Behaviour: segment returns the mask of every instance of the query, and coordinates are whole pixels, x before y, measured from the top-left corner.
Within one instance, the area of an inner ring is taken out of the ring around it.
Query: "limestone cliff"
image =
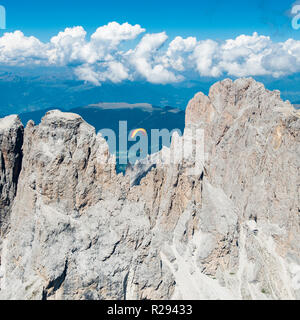
[[[23,126],[17,116],[13,115],[2,119],[0,119],[0,187],[0,236],[3,237],[9,226],[9,221],[10,211],[16,192],[18,177],[21,169],[23,136]]]
[[[190,102],[186,111],[186,129],[204,128],[206,160],[196,174],[188,174],[194,160],[187,158],[175,163],[164,163],[156,160],[176,154],[182,141],[194,142],[187,129],[183,137],[174,135],[171,147],[139,163],[124,176],[115,172],[115,158],[109,154],[107,142],[78,115],[52,111],[46,114],[39,126],[29,121],[23,135],[22,126],[17,119],[0,121],[0,153],[6,162],[0,173],[1,201],[0,206],[1,214],[9,223],[9,231],[2,235],[2,245],[0,273],[0,298],[7,299],[246,299],[300,299],[300,255],[299,172],[300,146],[299,142],[300,116],[290,103],[281,101],[278,91],[271,92],[252,79],[242,79],[234,81],[226,80],[213,85],[208,96],[199,93]]]

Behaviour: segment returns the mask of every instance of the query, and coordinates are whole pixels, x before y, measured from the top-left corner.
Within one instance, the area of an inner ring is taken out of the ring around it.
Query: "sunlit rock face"
[[[212,86],[208,96],[199,93],[190,102],[186,111],[186,131],[182,137],[174,135],[171,147],[138,163],[124,175],[115,173],[115,157],[109,154],[107,142],[78,115],[52,111],[46,114],[39,125],[28,122],[23,136],[23,128],[17,118],[0,121],[0,146],[2,158],[10,160],[9,165],[2,166],[0,185],[2,189],[0,208],[8,223],[1,239],[0,298],[5,299],[295,299],[300,298],[300,287],[299,140],[300,116],[289,102],[282,102],[278,91],[271,92],[252,79],[240,79],[233,82],[227,79]],[[198,169],[191,174],[194,159],[184,158],[180,161],[161,161],[177,154],[183,141],[194,141],[189,132],[203,128],[205,160]],[[9,168],[16,167],[23,165],[12,174]]]
[[[205,148],[209,158],[205,165],[205,180],[209,187],[204,187],[203,198],[204,202],[211,198],[214,206],[218,203],[216,195],[209,197],[205,196],[205,189],[208,193],[215,188],[221,190],[225,200],[233,206],[238,218],[235,243],[237,255],[233,265],[225,267],[216,266],[217,277],[226,288],[230,288],[241,298],[247,299],[256,298],[260,299],[269,298],[281,299],[300,298],[299,293],[299,256],[300,252],[299,237],[299,169],[300,153],[299,136],[300,122],[299,115],[289,102],[283,102],[278,91],[269,92],[263,85],[251,79],[239,79],[234,82],[225,80],[212,86],[208,97],[196,96],[189,104],[186,114],[186,125],[203,126],[205,134]],[[226,255],[230,262],[234,255],[230,252]],[[214,210],[210,210],[206,215],[210,217]],[[223,203],[220,211],[225,212]],[[213,255],[212,264],[217,261]]]

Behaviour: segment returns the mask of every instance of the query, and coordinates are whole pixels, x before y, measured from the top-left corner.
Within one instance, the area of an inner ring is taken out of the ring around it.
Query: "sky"
[[[287,0],[261,1],[257,0],[247,1],[222,1],[218,0],[202,1],[187,0],[183,1],[172,0],[128,1],[55,0],[49,1],[25,0],[0,0],[0,4],[6,8],[6,30],[0,30],[0,66],[68,67],[78,79],[98,86],[105,82],[120,83],[124,81],[145,81],[155,84],[166,84],[208,78],[259,76],[266,76],[278,79],[300,72],[300,30],[291,25],[298,11],[292,14],[291,10],[297,3]]]
[[[197,0],[150,0],[109,0],[53,0],[49,1],[31,0],[0,0],[0,4],[5,6],[7,13],[7,31],[21,30],[27,35],[33,35],[44,41],[49,40],[51,36],[68,27],[82,25],[90,34],[98,27],[112,21],[116,21],[120,23],[140,24],[150,32],[157,32],[166,31],[170,37],[181,36],[195,36],[201,39],[209,38],[218,39],[226,39],[242,34],[251,34],[256,32],[272,37],[274,41],[281,41],[291,37],[295,39],[300,39],[300,31],[296,31],[291,28],[291,18],[288,13],[295,1],[285,0],[258,0],[246,1],[234,0],[230,1],[216,0],[205,1]]]

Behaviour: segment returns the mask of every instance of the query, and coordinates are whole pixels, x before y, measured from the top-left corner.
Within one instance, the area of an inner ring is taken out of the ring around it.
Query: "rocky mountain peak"
[[[290,103],[281,101],[279,91],[267,91],[263,85],[251,79],[227,80],[212,85],[208,97],[199,92],[190,102],[186,111],[186,128],[204,128],[204,147],[207,157],[200,171],[193,175],[188,174],[189,161],[163,164],[156,161],[157,157],[176,152],[181,140],[189,138],[186,132],[182,138],[174,134],[171,149],[150,157],[148,162],[137,163],[125,176],[115,173],[115,159],[109,152],[107,142],[78,115],[54,111],[47,113],[39,125],[29,122],[23,135],[23,127],[17,120],[0,120],[0,151],[3,159],[10,159],[0,173],[1,199],[10,199],[1,203],[1,212],[8,212],[10,231],[3,236],[0,246],[0,297],[6,299],[239,299],[300,299],[300,282],[299,147],[300,116]],[[17,155],[23,156],[21,172],[17,180],[17,194],[11,168],[16,167]]]

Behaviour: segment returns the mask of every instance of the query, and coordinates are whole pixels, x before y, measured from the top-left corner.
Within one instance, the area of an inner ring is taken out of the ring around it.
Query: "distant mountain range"
[[[0,67],[0,118],[10,114],[21,113],[49,109],[63,109],[68,110],[101,102],[126,102],[132,104],[146,102],[152,105],[164,107],[169,106],[185,110],[189,100],[199,91],[207,94],[210,87],[217,79],[213,78],[204,78],[177,83],[164,85],[160,85],[143,82],[133,82],[129,81],[118,84],[108,82],[104,83],[100,86],[96,86],[76,80],[73,75],[69,71],[62,68],[45,69],[6,68]],[[291,102],[300,104],[300,94],[299,87],[300,75],[291,77],[287,77],[281,80],[270,78],[256,79],[264,83],[267,89],[273,90],[277,89],[281,91],[281,95],[283,99],[289,99]]]
[[[0,117],[15,113],[21,113],[39,110],[62,108],[66,110],[100,102],[116,102],[141,103],[146,102],[150,104],[163,107],[170,105],[184,110],[189,100],[198,92],[203,91],[207,93],[208,85],[195,82],[190,82],[185,84],[163,85],[157,85],[144,82],[125,82],[120,84],[108,83],[104,83],[100,86],[96,86],[73,79],[69,74],[50,72],[49,71],[39,74],[27,72],[15,71],[17,72],[0,71]]]
[[[185,112],[178,108],[153,106],[146,103],[135,104],[123,103],[99,103],[81,107],[69,109],[68,112],[79,114],[85,121],[94,126],[97,132],[102,129],[107,128],[111,129],[117,132],[119,127],[119,121],[127,121],[128,126],[128,130],[139,128],[143,128],[148,131],[152,129],[161,129],[165,128],[169,130],[176,128],[183,130],[184,128]],[[49,109],[46,109],[24,113],[19,115],[24,125],[30,120],[32,120],[38,124],[42,118]],[[62,112],[67,110],[59,108]]]

